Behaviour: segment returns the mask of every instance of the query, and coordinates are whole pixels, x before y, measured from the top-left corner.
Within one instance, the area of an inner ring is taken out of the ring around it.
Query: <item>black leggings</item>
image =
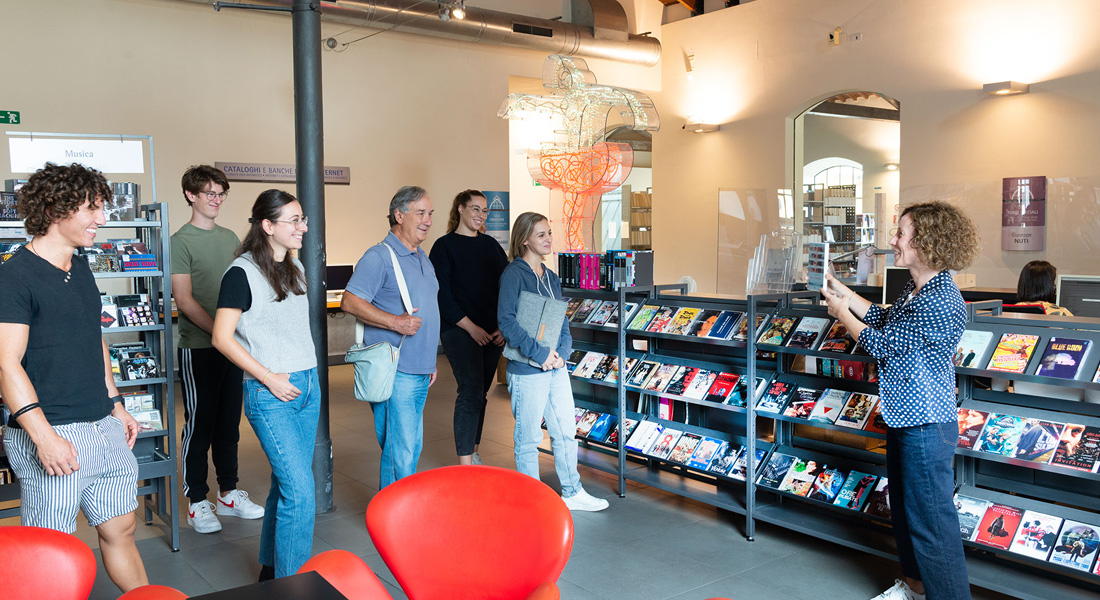
[[[441,341],[457,382],[457,396],[454,413],[454,434],[457,456],[473,455],[475,445],[480,444],[487,401],[486,395],[492,384],[503,349],[492,342],[480,347],[463,329],[455,327],[442,332]]]

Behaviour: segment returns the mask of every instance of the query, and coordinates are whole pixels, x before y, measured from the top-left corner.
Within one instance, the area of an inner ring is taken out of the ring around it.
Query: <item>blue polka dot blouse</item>
[[[965,328],[966,308],[960,292],[948,271],[942,271],[926,283],[919,293],[914,294],[915,284],[911,280],[903,290],[899,299],[887,310],[872,303],[863,320],[868,326],[859,335],[859,342],[878,362],[882,415],[888,426],[896,428],[957,421],[956,378],[951,359]]]

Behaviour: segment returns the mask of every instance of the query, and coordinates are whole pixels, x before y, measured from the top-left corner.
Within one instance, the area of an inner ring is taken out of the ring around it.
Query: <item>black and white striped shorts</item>
[[[70,475],[52,476],[47,474],[38,457],[36,447],[25,430],[8,427],[4,436],[4,446],[11,465],[20,482],[22,525],[48,528],[68,533],[75,532],[77,511],[82,509],[90,526],[95,527],[115,517],[134,512],[137,507],[137,462],[126,441],[125,430],[118,418],[109,415],[97,422],[81,422],[54,426],[54,430],[76,447],[79,469]]]

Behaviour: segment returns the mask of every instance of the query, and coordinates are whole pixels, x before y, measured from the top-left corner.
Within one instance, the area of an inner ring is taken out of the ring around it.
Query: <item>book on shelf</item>
[[[825,466],[819,473],[817,477],[814,481],[807,496],[807,498],[827,503],[833,503],[843,486],[846,477],[846,473],[838,469]]]
[[[1100,367],[1098,367],[1097,371],[1094,375],[1092,381],[1092,382],[1096,383],[1100,383]]]
[[[809,418],[809,422],[822,422],[831,424],[835,423],[837,418],[851,395],[849,391],[833,388],[829,388],[824,390],[818,399]]]
[[[758,486],[774,489],[778,489],[782,483],[787,473],[795,462],[796,457],[788,454],[777,452],[773,452],[769,460],[760,473],[757,483]]]
[[[662,365],[659,362],[650,360],[641,360],[629,375],[625,382],[629,386],[643,388],[656,371]]]
[[[653,374],[645,384],[644,389],[651,392],[659,393],[663,392],[670,382],[679,365],[669,364],[662,364],[655,370]]]
[[[147,392],[130,392],[121,394],[124,402],[124,407],[128,412],[154,410],[156,409],[154,394]]]
[[[991,413],[979,438],[976,450],[992,454],[1014,457],[1016,446],[1023,432],[1025,419],[1018,416],[996,413]]]
[[[703,335],[712,339],[729,340],[733,338],[737,326],[744,317],[744,313],[737,311],[727,311],[720,312],[715,319],[715,324]]]
[[[1057,543],[1058,535],[1062,527],[1063,519],[1059,517],[1030,510],[1025,510],[1020,524],[1011,544],[1010,551],[1042,561],[1048,560],[1052,550]]]
[[[1065,426],[1060,437],[1059,444],[1050,464],[1087,472],[1096,472],[1097,466],[1100,462],[1100,427],[1075,424],[1070,423]]]
[[[623,366],[621,370],[618,361],[613,361],[610,370],[603,379],[606,383],[618,383],[620,374],[621,371],[629,373],[637,362],[638,358],[624,357],[622,358]]]
[[[889,497],[889,486],[887,477],[880,477],[876,483],[874,488],[869,496],[863,511],[866,514],[888,520],[891,518],[891,509]]]
[[[578,362],[573,374],[574,377],[585,378],[590,378],[599,364],[606,356],[602,353],[593,351],[586,353],[584,357]]]
[[[120,327],[122,326],[119,317],[118,307],[114,302],[113,296],[107,295],[101,295],[101,328],[106,329]]]
[[[667,459],[675,447],[683,433],[682,431],[668,427],[664,427],[650,448],[645,453],[662,460]]]
[[[791,334],[790,339],[786,342],[788,347],[812,350],[830,324],[830,319],[814,317],[803,317]]]
[[[625,305],[625,310],[621,310],[617,304],[605,324],[606,326],[613,327],[618,327],[621,318],[625,324],[638,306],[638,303],[628,302]]]
[[[157,270],[157,260],[155,255],[151,254],[119,254],[123,272],[144,272]]]
[[[822,341],[818,350],[820,351],[847,354],[851,353],[857,345],[856,340],[851,336],[846,327],[840,321],[836,321],[830,327]]]
[[[867,421],[863,428],[864,431],[878,433],[886,436],[888,427],[882,414],[883,402],[880,401],[875,403],[871,416]]]
[[[661,308],[659,305],[655,305],[645,304],[638,309],[628,324],[627,329],[640,331],[645,330],[653,318]]]
[[[746,481],[747,477],[747,448],[741,448],[739,455],[727,474],[730,478],[741,481]],[[766,449],[759,447],[755,449],[755,457],[753,463],[754,467],[758,468],[764,457],[767,453]]]
[[[698,337],[707,337],[714,327],[723,311],[718,310],[704,309],[698,315],[687,331],[687,335]]]
[[[966,449],[975,449],[976,444],[988,418],[989,413],[984,411],[960,407],[957,416],[959,434],[958,447]]]
[[[108,239],[106,243],[116,252],[120,254],[132,254],[141,255],[149,253],[146,244],[139,239],[135,238],[125,238],[123,239]]]
[[[581,298],[577,298],[563,297],[563,300],[567,302],[566,317],[572,321],[572,318],[585,300]]]
[[[682,366],[677,369],[665,390],[663,392],[670,395],[683,396],[687,388],[701,369],[694,367],[686,366]]]
[[[706,468],[707,472],[725,476],[729,476],[744,448],[735,442],[723,442],[723,445],[717,450],[712,458],[710,463]]]
[[[694,307],[684,307],[679,309],[663,332],[668,334],[679,335],[688,335],[691,326],[702,310]]]
[[[1081,365],[1088,356],[1091,345],[1091,340],[1052,337],[1049,342],[1036,370],[1035,375],[1067,379],[1076,379],[1079,373]]]
[[[1018,459],[1043,464],[1049,463],[1055,454],[1065,424],[1038,419],[1030,418],[1025,420],[1022,433],[1015,449],[1014,457]]]
[[[669,421],[673,420],[672,415],[673,409],[672,400],[663,396],[658,398],[657,407],[657,415],[659,419]]]
[[[155,358],[151,356],[138,356],[131,358],[124,358],[120,359],[120,372],[122,380],[131,381],[154,378],[158,377],[158,369]]]
[[[1049,562],[1082,571],[1089,571],[1096,556],[1098,545],[1100,545],[1100,530],[1097,526],[1066,519],[1063,525],[1056,544],[1052,551]]]
[[[782,412],[791,396],[796,386],[792,383],[781,381],[777,379],[773,381],[767,388],[765,392],[756,405],[756,411],[762,413],[767,413],[778,414]]]
[[[598,411],[586,410],[584,414],[581,416],[580,420],[576,422],[576,437],[581,438],[587,438],[592,428],[601,415]]]
[[[993,333],[989,331],[971,330],[965,330],[960,339],[957,346],[956,352],[953,358],[953,364],[958,367],[978,368],[981,360],[992,338]]]
[[[589,378],[596,380],[605,381],[611,372],[618,364],[618,359],[617,355],[612,354],[608,354],[603,356],[592,372]]]
[[[632,418],[625,418],[622,423],[623,425],[621,430],[625,432],[624,439],[629,440],[631,435],[633,434],[640,421]],[[611,431],[604,442],[611,445],[618,445],[620,432],[620,423],[616,423],[611,426]]]
[[[958,516],[961,538],[966,541],[974,541],[986,511],[992,504],[987,500],[955,493],[954,500],[955,508]]]
[[[874,406],[878,403],[879,397],[873,394],[853,393],[849,398],[841,410],[834,424],[842,427],[846,427],[854,429],[863,429],[872,414]]]
[[[566,361],[567,371],[571,374],[573,374],[579,362],[583,359],[587,352],[582,350],[573,349]]]
[[[618,302],[614,301],[603,301],[597,308],[593,310],[591,315],[586,322],[591,325],[607,325],[610,319],[617,309]]]
[[[88,262],[90,270],[94,273],[109,273],[122,271],[122,263],[119,255],[115,253],[96,253],[94,254],[88,254],[84,255]]]
[[[672,306],[660,306],[644,330],[652,333],[662,333],[668,328],[671,323],[673,318],[678,311],[680,307]]]
[[[592,426],[588,434],[588,438],[593,441],[602,442],[608,438],[612,428],[617,421],[617,416],[605,413],[600,415],[596,421]]]
[[[803,387],[798,387],[795,391],[788,405],[783,411],[783,415],[787,417],[796,418],[804,420],[808,420],[813,411],[818,400],[822,394],[822,390]]]
[[[712,437],[704,436],[699,442],[687,465],[700,470],[707,470],[717,454],[725,448],[726,442]]]
[[[702,436],[689,432],[685,432],[680,438],[675,447],[669,455],[668,461],[683,464],[688,464],[698,446],[702,440]]]
[[[764,331],[757,340],[757,343],[761,345],[774,345],[779,346],[783,344],[795,326],[798,321],[798,317],[791,317],[776,315],[771,320]]]
[[[1009,549],[1015,532],[1018,528],[1024,512],[1018,508],[993,502],[986,511],[978,527],[977,534],[974,541],[981,544],[1005,550]]]
[[[159,410],[143,410],[129,413],[137,421],[139,428],[139,432],[159,431],[164,429],[161,414]]]
[[[834,505],[850,510],[857,511],[862,510],[870,495],[878,478],[876,475],[855,471],[851,471],[847,476],[842,486],[833,501]]]
[[[681,395],[687,398],[698,400],[703,400],[707,395],[719,375],[717,372],[704,369],[699,369],[691,379],[687,387]]]
[[[596,307],[602,304],[601,300],[589,299],[584,299],[578,307],[569,318],[572,323],[585,323],[591,316]]]
[[[805,460],[796,456],[778,487],[779,491],[805,497],[809,492],[812,485],[825,466],[814,460]]]
[[[750,401],[755,402],[763,395],[767,387],[768,379],[761,377],[757,377],[753,389],[750,393],[749,384],[747,377],[740,377],[732,391],[722,404],[730,406],[743,407],[749,406]]]
[[[734,329],[734,333],[731,339],[735,341],[743,342],[747,342],[749,334],[748,329],[748,316],[746,312],[739,317]],[[755,325],[753,329],[754,335],[759,334],[770,316],[766,313],[757,313],[755,317]]]
[[[149,302],[149,295],[144,293],[138,294],[127,294],[114,296],[114,304],[117,306],[121,325],[130,327],[156,325],[156,316]]]
[[[1021,374],[1025,372],[1035,347],[1039,340],[1039,336],[1026,334],[1010,333],[1004,333],[995,348],[986,369]]]
[[[713,383],[704,397],[707,401],[719,403],[725,403],[740,379],[740,375],[725,372],[717,374]]]
[[[20,220],[17,208],[18,202],[15,192],[4,191],[0,193],[0,221],[16,221]]]
[[[649,447],[655,443],[662,430],[662,426],[654,421],[643,420],[637,424],[632,434],[626,438],[626,448],[640,453],[647,453]]]

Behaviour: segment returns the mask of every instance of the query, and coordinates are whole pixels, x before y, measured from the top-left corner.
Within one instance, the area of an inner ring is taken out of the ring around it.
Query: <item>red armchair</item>
[[[0,579],[0,597],[14,599],[86,600],[90,594],[96,575],[96,561],[92,550],[84,543],[72,535],[44,528],[20,526],[0,527],[0,561],[5,576]]]
[[[567,563],[573,542],[573,520],[561,498],[542,482],[508,469],[486,466],[451,466],[425,471],[393,483],[373,497],[366,514],[366,525],[377,550],[410,600],[447,598],[451,600],[496,599],[558,599],[559,593],[555,583]]]
[[[350,600],[391,600],[391,596],[369,566],[356,555],[348,551],[336,549],[321,553],[311,558],[299,569],[298,573],[316,571],[343,595]]]

